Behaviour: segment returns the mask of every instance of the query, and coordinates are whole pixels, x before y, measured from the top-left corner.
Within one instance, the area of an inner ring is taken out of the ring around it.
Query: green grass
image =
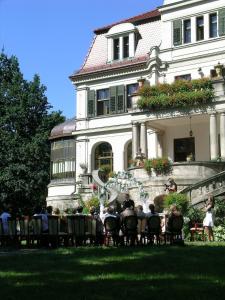
[[[124,299],[167,299],[211,299],[225,299],[225,243],[217,243],[205,244],[195,242],[182,247],[170,246],[134,248],[96,248],[92,247],[51,250],[31,251],[25,254],[21,252],[5,254],[0,254],[0,297],[5,300],[22,299],[37,299],[41,300],[54,299],[100,299],[104,300],[113,299],[117,300]]]

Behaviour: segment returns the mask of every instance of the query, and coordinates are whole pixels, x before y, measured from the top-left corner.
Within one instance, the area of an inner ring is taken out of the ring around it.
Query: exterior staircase
[[[109,200],[108,198],[109,204],[113,204],[118,197],[118,193],[119,194],[117,190],[112,188],[106,187],[105,183],[101,180],[99,172],[101,171],[97,170],[93,170],[92,172],[92,176],[93,182],[95,182],[100,190],[102,189],[106,189],[108,195],[106,195],[107,198],[109,194]]]
[[[181,190],[179,193],[186,194],[189,200],[192,204],[194,206],[202,207],[207,199],[209,195],[211,195],[215,197],[224,196],[224,200],[225,198],[225,171],[223,171],[206,179],[200,181]]]

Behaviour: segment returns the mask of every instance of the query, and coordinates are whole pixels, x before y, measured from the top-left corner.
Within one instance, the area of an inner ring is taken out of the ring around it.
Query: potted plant
[[[194,157],[192,153],[191,152],[188,156],[187,154],[186,161],[189,162],[194,160]]]

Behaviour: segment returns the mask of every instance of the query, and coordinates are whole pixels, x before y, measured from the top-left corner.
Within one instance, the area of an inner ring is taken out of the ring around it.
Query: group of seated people
[[[96,234],[99,238],[99,244],[103,243],[103,238],[105,231],[105,222],[108,217],[115,218],[118,222],[118,228],[123,231],[123,227],[124,221],[127,217],[132,216],[136,216],[138,220],[148,219],[152,216],[157,216],[159,215],[155,210],[154,204],[149,204],[149,213],[144,213],[142,205],[135,206],[134,201],[130,199],[126,199],[123,203],[120,214],[117,212],[114,206],[110,206],[105,209],[101,215],[97,211],[96,207],[91,207],[89,211],[89,215],[96,220]],[[48,230],[48,216],[54,215],[59,217],[61,226],[60,231],[66,231],[66,219],[68,215],[80,216],[85,215],[83,212],[83,206],[80,205],[71,212],[65,211],[61,214],[59,208],[54,208],[50,206],[44,208],[39,206],[35,208],[33,216],[40,216],[42,220],[42,232],[47,234]],[[180,212],[175,205],[172,205],[169,214],[165,214],[160,217],[161,221],[161,225],[160,232],[163,233],[170,230],[172,222],[174,216],[181,216]],[[1,212],[0,217],[3,227],[4,233],[7,233],[8,228],[7,222],[8,218],[12,216],[12,212],[10,208],[8,208]]]

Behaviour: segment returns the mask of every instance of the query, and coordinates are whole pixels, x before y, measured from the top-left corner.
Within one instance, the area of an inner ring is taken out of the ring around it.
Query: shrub
[[[100,203],[98,197],[93,197],[91,198],[85,202],[85,205],[87,208],[89,212],[90,210],[91,209],[89,208],[94,207],[98,210],[100,206]]]
[[[139,90],[139,94],[140,98],[138,101],[138,107],[141,109],[150,109],[148,110],[182,107],[192,107],[196,105],[200,106],[210,102],[213,100],[214,96],[212,81],[207,78],[203,78],[190,81],[182,80],[178,80],[171,84],[159,84],[155,86],[145,86]]]
[[[181,194],[177,193],[171,193],[167,195],[166,195],[164,203],[166,208],[170,208],[171,205],[176,205],[178,209],[182,212],[183,216],[187,211],[188,207],[188,200],[186,196],[186,195]]]
[[[225,225],[221,225],[213,228],[215,242],[216,241],[218,242],[225,241]]]
[[[155,207],[155,211],[161,213],[163,212],[164,207],[164,203],[166,195],[164,194],[160,194],[162,195],[159,195],[155,197],[153,202],[154,202]]]
[[[152,158],[154,159],[145,160],[145,162],[144,167],[146,171],[150,174],[152,169],[155,171],[156,175],[167,175],[171,173],[173,168],[172,166],[172,162],[167,158]]]
[[[225,225],[225,199],[223,198],[218,198],[220,197],[216,198],[214,210],[215,214],[215,224],[216,226],[223,225],[221,226]]]
[[[187,210],[186,217],[188,217],[189,218],[191,222],[196,223],[202,223],[205,215],[205,212],[203,210],[196,208],[192,206],[193,207],[191,207]]]

